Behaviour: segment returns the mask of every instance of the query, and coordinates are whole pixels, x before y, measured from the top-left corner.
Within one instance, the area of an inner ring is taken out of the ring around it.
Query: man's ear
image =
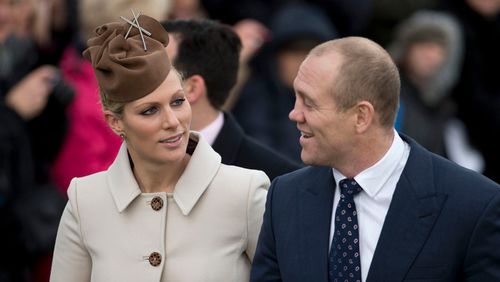
[[[193,75],[188,78],[184,80],[184,89],[186,93],[186,96],[190,104],[194,104],[195,103],[202,97],[206,95],[206,86],[205,81],[203,77],[199,75]]]
[[[122,123],[120,118],[117,117],[117,115],[109,110],[104,110],[104,116],[106,121],[108,125],[117,135],[124,134]]]
[[[361,101],[355,106],[356,122],[356,130],[358,133],[362,133],[369,129],[374,120],[375,111],[373,106],[370,102],[366,101]]]

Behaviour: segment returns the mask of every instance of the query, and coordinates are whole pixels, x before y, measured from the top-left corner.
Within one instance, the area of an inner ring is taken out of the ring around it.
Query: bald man
[[[268,194],[264,219],[253,264],[251,281],[384,281],[500,281],[500,188],[498,184],[474,172],[465,169],[426,150],[410,138],[396,132],[393,126],[399,103],[400,80],[398,70],[384,49],[370,40],[357,37],[350,37],[327,42],[314,48],[302,64],[294,83],[296,102],[289,116],[301,132],[301,159],[310,166],[274,180]]]

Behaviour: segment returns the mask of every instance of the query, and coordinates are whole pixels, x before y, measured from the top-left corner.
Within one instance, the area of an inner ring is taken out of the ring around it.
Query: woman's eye
[[[143,115],[151,115],[155,113],[156,113],[157,109],[158,108],[152,107],[150,108],[148,108],[142,112],[140,113]]]
[[[179,98],[177,99],[172,102],[172,106],[179,106],[183,104],[185,100],[185,98]]]

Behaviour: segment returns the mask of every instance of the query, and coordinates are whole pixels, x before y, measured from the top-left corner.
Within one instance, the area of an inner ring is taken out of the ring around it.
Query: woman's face
[[[114,114],[108,113],[106,114],[108,121],[112,120],[110,125],[116,132],[125,134],[128,150],[134,162],[151,163],[159,165],[180,162],[185,158],[189,135],[189,131],[191,120],[191,109],[189,104],[186,99],[178,74],[172,70],[168,75],[164,82],[155,90],[151,93],[135,101],[125,104],[122,117],[118,118]],[[114,116],[109,118],[109,114]]]

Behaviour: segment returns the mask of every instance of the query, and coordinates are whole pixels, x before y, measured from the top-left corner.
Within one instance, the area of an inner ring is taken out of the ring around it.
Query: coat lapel
[[[142,193],[133,174],[130,164],[126,143],[123,142],[115,160],[112,165],[108,168],[107,173],[108,186],[115,203],[118,212],[123,212],[134,199]]]
[[[199,141],[193,153],[189,162],[182,175],[176,184],[173,197],[175,201],[185,216],[189,214],[210,184],[220,168],[221,162],[221,158],[206,141],[200,133],[191,131],[190,138]]]
[[[425,243],[446,199],[445,195],[436,194],[432,170],[432,162],[431,155],[409,138],[402,136],[405,141],[410,144],[411,149],[409,158],[396,188],[373,258],[368,275],[367,281],[403,281],[412,264]]]
[[[312,168],[313,173],[302,183],[302,189],[299,196],[302,200],[299,204],[299,208],[300,248],[299,254],[304,257],[300,260],[304,262],[304,273],[308,275],[310,281],[328,281],[328,266],[329,240],[331,216],[332,210],[335,185],[331,168]]]

